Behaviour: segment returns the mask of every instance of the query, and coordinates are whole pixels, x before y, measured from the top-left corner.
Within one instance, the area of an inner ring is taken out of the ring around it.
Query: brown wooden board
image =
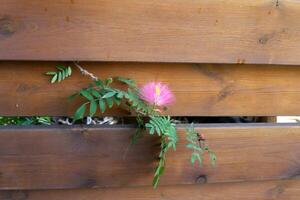
[[[1,0],[0,15],[0,59],[9,60],[86,60],[109,61],[191,62],[224,63],[300,64],[300,25],[299,21],[300,15],[300,6],[297,1],[285,0],[230,0],[226,1],[210,0],[195,1],[191,0],[158,0],[154,1],[142,0],[58,0],[49,2],[37,0]]]
[[[135,146],[129,143],[134,132],[134,128],[118,127],[68,127],[60,126],[58,127],[1,127],[0,132],[0,189],[55,189],[138,186],[150,186],[152,181],[154,169],[156,165],[159,148],[159,142],[156,137],[145,136]],[[300,125],[272,125],[264,124],[244,125],[240,124],[232,125],[218,125],[202,125],[196,129],[206,136],[208,145],[215,151],[218,158],[216,168],[211,167],[206,156],[204,168],[200,169],[196,166],[192,166],[189,162],[190,150],[185,148],[184,127],[179,127],[179,143],[176,153],[170,151],[167,157],[167,164],[166,171],[161,180],[160,185],[166,185],[225,182],[247,181],[294,178],[299,177]]]
[[[170,88],[174,91],[176,98],[176,102],[167,112],[167,114],[181,116],[263,116],[300,115],[300,108],[299,104],[300,98],[300,68],[296,66],[254,65],[247,65],[175,64],[119,63],[101,63],[81,63],[81,65],[96,75],[105,78],[112,76],[122,76],[131,78],[136,81],[140,86],[145,83],[151,81],[160,81],[169,84]],[[56,64],[63,64],[67,65],[71,63],[37,62],[0,62],[0,116],[6,115],[17,116],[41,115],[58,116],[73,115],[80,102],[79,101],[69,102],[66,98],[82,88],[86,87],[91,80],[87,77],[82,77],[75,66],[73,76],[58,84],[50,84],[50,77],[43,74],[46,72],[55,70]],[[126,113],[115,110],[104,115],[126,115]]]
[[[117,188],[95,189],[63,190],[25,191],[0,191],[0,199],[7,200],[21,199],[28,200],[87,200],[130,200],[134,199],[145,200],[194,200],[198,199],[205,200],[271,200],[279,199],[283,200],[298,200],[300,193],[300,180],[283,180],[281,181],[262,181],[254,182],[232,183],[209,184],[203,185],[188,185],[166,186],[162,186],[155,190],[150,187]]]

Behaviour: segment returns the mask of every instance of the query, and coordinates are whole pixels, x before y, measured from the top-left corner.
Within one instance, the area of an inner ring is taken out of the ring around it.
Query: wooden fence
[[[70,64],[74,61],[81,61],[82,65],[100,77],[120,75],[134,79],[139,84],[152,80],[158,80],[169,84],[176,96],[177,102],[167,112],[173,116],[259,116],[300,115],[300,83],[300,23],[300,4],[295,0],[229,0],[225,1],[213,0],[68,0],[42,1],[38,0],[0,0],[0,116],[33,116],[37,115],[60,116],[71,115],[80,102],[69,103],[66,97],[84,86],[88,78],[76,71],[72,78],[54,86],[49,83],[49,77],[42,75],[58,64]],[[132,147],[129,143],[134,131],[134,127],[117,125],[107,127],[65,126],[33,127],[0,127],[0,199],[9,200],[44,200],[130,199],[185,200],[200,199],[206,200],[231,199],[263,200],[268,199],[300,199],[300,126],[296,124],[246,124],[196,124],[197,129],[206,135],[207,141],[218,157],[217,166],[213,169],[207,164],[201,169],[189,165],[188,157],[189,153],[184,147],[184,140],[180,140],[176,154],[171,152],[167,155],[168,165],[158,190],[152,190],[151,182],[155,165],[158,140],[154,137],[145,137]],[[114,109],[106,115],[126,116],[130,113]],[[184,138],[183,127],[179,127],[179,136]]]

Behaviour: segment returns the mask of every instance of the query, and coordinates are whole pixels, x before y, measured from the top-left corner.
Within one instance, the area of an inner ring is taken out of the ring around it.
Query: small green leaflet
[[[193,154],[192,152],[191,159],[191,163],[194,164],[197,159],[199,163],[199,166],[202,166],[202,159],[200,155],[200,154],[194,152]]]
[[[136,83],[132,80],[127,78],[121,77],[117,77],[117,80],[123,83],[128,85],[129,86],[134,88],[137,87]]]
[[[82,90],[81,89],[80,94],[86,98],[90,101],[92,101],[94,99],[92,95],[86,90]]]
[[[57,79],[58,75],[56,74],[52,77],[51,82],[51,83],[55,83]]]
[[[113,104],[113,100],[110,98],[106,98],[106,101],[109,108],[112,108],[114,103]]]
[[[81,105],[76,111],[73,118],[73,121],[77,121],[75,120],[82,119],[83,118],[86,110],[86,103],[85,103]]]
[[[99,101],[99,106],[102,113],[104,113],[106,109],[106,106],[104,100],[100,98]]]
[[[90,101],[90,114],[89,112],[90,117],[93,117],[95,114],[97,110],[97,104],[95,100],[91,100],[93,101]]]
[[[102,96],[103,99],[112,97],[117,93],[115,91],[111,91],[107,93]]]

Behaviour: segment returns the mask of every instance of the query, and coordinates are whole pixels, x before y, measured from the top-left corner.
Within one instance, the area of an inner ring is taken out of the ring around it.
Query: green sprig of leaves
[[[155,133],[159,136],[161,137],[161,150],[159,156],[159,161],[155,171],[154,178],[152,184],[154,188],[156,188],[160,179],[161,175],[162,175],[165,169],[166,161],[166,155],[167,151],[171,148],[173,148],[174,152],[176,150],[177,138],[176,124],[171,120],[170,116],[157,116],[153,115],[155,116],[151,116],[149,122],[145,124],[145,128],[149,129],[149,133],[152,135]]]
[[[135,112],[137,117],[136,118],[138,126],[131,143],[136,143],[138,139],[147,128],[151,135],[156,134],[161,137],[161,150],[159,156],[160,159],[156,168],[153,180],[153,187],[156,188],[160,178],[164,171],[165,167],[165,155],[170,148],[176,150],[177,136],[175,123],[171,120],[170,116],[161,116],[155,110],[153,106],[148,104],[139,97],[139,89],[134,81],[121,77],[117,77],[115,78],[109,78],[105,80],[98,80],[91,83],[88,87],[83,89],[70,97],[72,98],[80,96],[86,100],[79,106],[74,115],[73,120],[75,121],[83,118],[87,113],[91,118],[95,115],[98,109],[103,113],[109,108],[110,110],[114,105],[118,106],[122,105],[126,109],[131,112]],[[114,81],[127,85],[127,89],[119,89],[111,85]],[[146,122],[143,117],[151,117],[147,123]]]
[[[109,78],[103,81],[101,80],[97,80],[92,83],[90,83],[88,88],[85,88],[69,97],[69,99],[72,99],[79,96],[84,97],[85,101],[76,111],[73,117],[74,122],[75,121],[81,119],[85,116],[86,112],[86,111],[89,107],[89,113],[87,114],[91,117],[92,117],[96,114],[98,110],[102,113],[103,113],[108,109],[106,108],[111,108],[115,105],[120,106],[122,99],[124,96],[124,92],[118,89],[111,87],[112,82],[113,84],[113,78]]]
[[[56,67],[58,71],[52,71],[46,72],[46,76],[47,75],[53,76],[52,77],[50,81],[51,83],[55,83],[60,82],[63,80],[64,80],[72,75],[72,69],[69,65],[68,67],[62,66],[58,65],[60,66],[56,66]]]
[[[197,160],[198,162],[199,167],[201,167],[203,162],[203,157],[204,153],[208,153],[210,157],[210,159],[212,166],[215,166],[217,157],[216,156],[214,152],[205,144],[205,141],[195,129],[193,124],[191,124],[186,130],[186,139],[189,143],[186,146],[187,148],[192,150],[194,152],[192,152],[190,160],[192,165],[194,165]]]
[[[176,125],[172,120],[170,116],[161,116],[161,114],[156,111],[154,106],[147,103],[140,98],[139,94],[139,90],[136,84],[133,80],[120,77],[108,78],[104,80],[99,79],[89,84],[89,86],[70,96],[70,100],[79,96],[85,100],[77,109],[73,117],[74,121],[82,119],[86,114],[92,117],[99,111],[103,113],[114,106],[121,106],[125,109],[136,114],[137,128],[131,143],[135,144],[145,130],[148,130],[149,134],[153,135],[155,134],[159,136],[161,140],[161,149],[159,155],[159,161],[155,170],[154,176],[152,184],[155,189],[158,185],[159,181],[166,168],[166,154],[170,148],[171,149],[176,150],[176,145],[178,140],[177,135]],[[187,129],[187,139],[190,143],[186,147],[193,150],[191,161],[194,164],[197,160],[201,167],[203,153],[208,152],[211,158],[212,163],[214,164],[216,160],[215,154],[201,140],[199,144],[199,135],[192,126]],[[120,89],[113,86],[114,81],[127,85],[126,89]]]

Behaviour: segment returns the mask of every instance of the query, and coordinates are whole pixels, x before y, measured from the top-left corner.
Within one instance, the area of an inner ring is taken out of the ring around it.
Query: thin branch
[[[80,71],[84,76],[89,76],[92,80],[97,81],[98,79],[98,77],[88,71],[81,66],[80,67],[79,62],[74,62],[76,61],[73,62],[74,64]]]

